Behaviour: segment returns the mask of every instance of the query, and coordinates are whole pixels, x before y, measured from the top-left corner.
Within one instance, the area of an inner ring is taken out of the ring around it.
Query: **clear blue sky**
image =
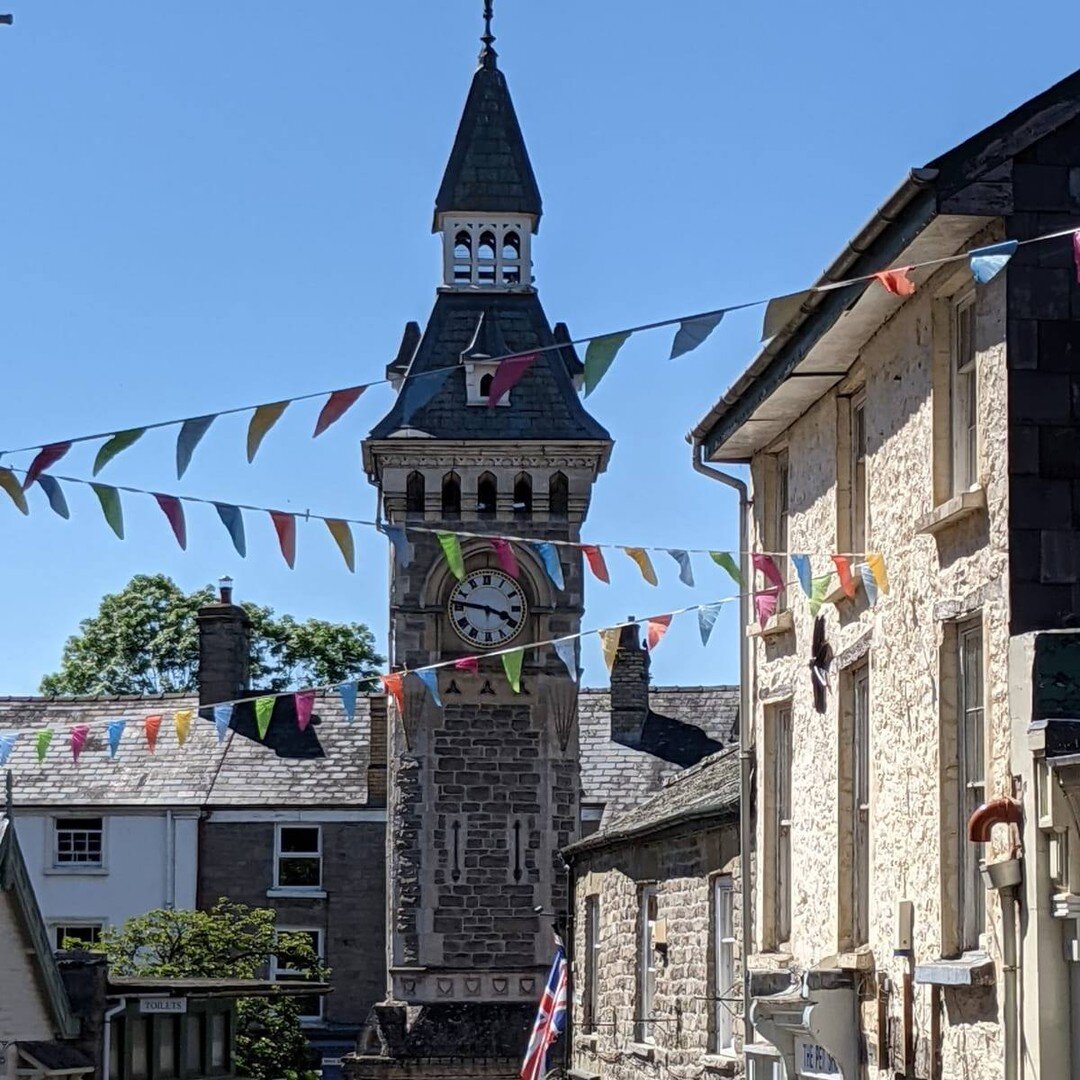
[[[7,0],[16,25],[0,28],[0,146],[0,338],[3,361],[0,446],[22,446],[379,378],[407,319],[426,319],[441,266],[430,211],[476,59],[482,0],[215,0],[165,4],[134,0]],[[497,0],[497,41],[545,199],[546,214],[535,253],[538,284],[549,315],[583,334],[777,293],[808,284],[905,174],[1073,70],[1080,19],[1076,3],[1013,3],[765,5],[696,0]],[[240,595],[304,617],[367,621],[385,640],[386,551],[379,537],[359,536],[360,573],[348,576],[321,525],[300,526],[297,570],[284,568],[268,520],[248,519],[249,558],[239,560],[212,511],[189,511],[189,553],[180,553],[152,502],[126,498],[127,541],[111,536],[89,491],[71,489],[72,521],[53,517],[36,491],[29,520],[0,500],[0,693],[33,693],[79,621],[136,572],[166,571],[187,589],[231,573]],[[757,314],[730,318],[699,353],[670,366],[668,332],[634,338],[589,404],[617,439],[610,471],[598,484],[586,538],[691,547],[735,544],[735,505],[724,489],[692,473],[684,435],[753,355],[759,323]],[[359,440],[391,400],[374,389],[339,426],[313,444],[314,402],[288,412],[251,467],[244,461],[245,418],[219,421],[180,485],[173,471],[174,431],[151,434],[101,474],[105,481],[304,511],[370,517],[376,500],[360,469]],[[718,597],[730,591],[722,571],[701,565],[693,594],[662,564],[662,587],[650,590],[620,555],[610,588],[594,583],[587,596],[587,627]],[[737,636],[730,618],[704,652],[690,618],[675,626],[653,660],[656,683],[709,683],[737,678]],[[70,474],[88,477],[94,449],[86,446],[63,463]],[[585,648],[589,683],[604,678],[597,644]]]

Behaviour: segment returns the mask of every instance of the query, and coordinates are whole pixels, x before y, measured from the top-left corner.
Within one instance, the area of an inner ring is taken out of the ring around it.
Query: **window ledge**
[[[577,1044],[587,1049],[595,1051],[598,1041],[598,1034],[595,1032],[589,1032],[578,1035],[576,1040]]]
[[[46,875],[71,876],[106,876],[109,872],[105,866],[76,866],[57,866],[45,868],[42,872]]]
[[[961,987],[992,986],[996,980],[994,963],[987,954],[980,952],[967,952],[957,959],[941,959],[915,965],[915,984]]]
[[[1055,918],[1080,919],[1080,895],[1068,892],[1055,893],[1052,899],[1052,911]]]
[[[915,533],[934,535],[951,527],[969,517],[986,511],[986,490],[980,485],[952,497],[939,505],[915,522]]]
[[[704,1055],[700,1059],[700,1063],[705,1071],[727,1075],[737,1075],[741,1058],[733,1051],[720,1051]]]
[[[290,898],[313,899],[327,899],[327,892],[320,888],[280,887],[271,887],[266,894],[268,898]]]
[[[632,1055],[642,1060],[651,1061],[655,1061],[655,1045],[646,1043],[635,1043],[630,1044],[629,1050]]]
[[[568,1076],[573,1080],[601,1080],[600,1074],[595,1072],[578,1068],[573,1068],[568,1071]]]
[[[792,609],[787,609],[778,613],[764,625],[756,622],[750,625],[747,630],[746,636],[766,639],[793,632],[794,628],[794,617]]]
[[[875,967],[875,959],[872,951],[869,946],[863,946],[852,951],[839,953],[836,960],[836,967],[842,970],[860,972],[866,972],[873,971]]]

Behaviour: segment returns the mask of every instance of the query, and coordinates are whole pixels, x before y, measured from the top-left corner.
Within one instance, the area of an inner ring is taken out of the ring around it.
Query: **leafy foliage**
[[[252,908],[222,899],[208,911],[155,910],[127,921],[121,929],[106,929],[97,948],[106,953],[112,974],[185,978],[222,978],[249,979],[264,976],[275,953],[280,966],[297,972],[300,978],[322,980],[329,974],[303,935],[276,934],[273,910]],[[301,1026],[297,999],[290,997],[240,999],[237,1006],[236,1073],[259,1080],[308,1080],[313,1077],[311,1055]]]
[[[40,688],[44,694],[149,694],[195,690],[199,649],[196,616],[199,608],[213,602],[215,594],[210,585],[186,594],[166,575],[136,575],[120,592],[104,596],[96,614],[80,623],[80,631],[66,642],[59,671],[42,678]],[[351,679],[372,681],[382,659],[376,652],[371,629],[360,623],[338,624],[312,618],[299,623],[290,615],[277,616],[271,608],[246,602],[242,605],[251,622],[251,682],[257,688],[278,692],[303,686],[325,685]]]

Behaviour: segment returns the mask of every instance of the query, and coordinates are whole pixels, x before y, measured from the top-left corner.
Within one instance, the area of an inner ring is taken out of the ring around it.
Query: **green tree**
[[[264,977],[274,954],[281,966],[297,972],[302,979],[325,980],[329,973],[315,954],[306,936],[276,932],[274,911],[252,908],[222,899],[208,911],[155,910],[127,921],[122,928],[105,930],[96,948],[106,954],[112,974],[170,978],[216,978],[249,979]],[[295,997],[242,998],[237,1005],[236,1073],[259,1080],[307,1080],[314,1077],[311,1052],[300,1023],[299,1005]]]
[[[43,694],[148,694],[195,690],[199,649],[196,615],[199,608],[213,601],[216,592],[209,586],[185,594],[168,576],[136,575],[120,592],[104,596],[97,613],[81,622],[79,632],[66,641],[59,671],[44,676],[39,687]],[[256,688],[276,691],[326,685],[354,678],[370,684],[382,663],[369,628],[361,623],[339,624],[311,618],[299,623],[290,615],[277,616],[270,607],[243,603],[252,627],[251,681]]]

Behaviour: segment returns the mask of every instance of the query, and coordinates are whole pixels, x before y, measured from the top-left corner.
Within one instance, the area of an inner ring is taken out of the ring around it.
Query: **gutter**
[[[701,824],[705,822],[714,822],[719,825],[736,818],[735,809],[718,809],[714,807],[707,810],[686,813],[660,821],[646,824],[624,832],[610,833],[600,831],[562,849],[563,856],[569,861],[607,847],[614,847],[652,837],[674,830],[681,829],[690,824]]]

